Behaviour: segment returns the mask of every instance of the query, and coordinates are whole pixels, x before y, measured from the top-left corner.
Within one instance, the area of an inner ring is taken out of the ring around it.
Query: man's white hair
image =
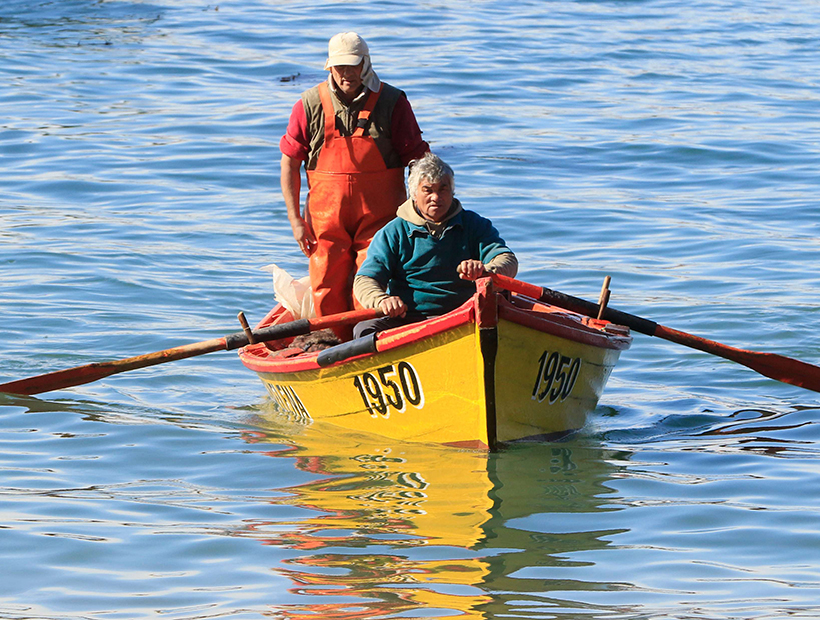
[[[451,182],[451,188],[454,192],[454,170],[438,156],[428,151],[422,158],[413,161],[410,165],[410,171],[408,177],[408,187],[411,197],[414,197],[419,186],[423,180],[433,183],[437,183],[441,181],[445,178],[449,178]]]

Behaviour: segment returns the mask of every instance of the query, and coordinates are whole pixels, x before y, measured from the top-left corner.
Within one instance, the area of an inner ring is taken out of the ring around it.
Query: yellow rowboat
[[[290,417],[306,421],[323,420],[348,429],[409,441],[428,442],[473,449],[494,449],[498,444],[525,439],[552,439],[580,429],[597,403],[622,350],[628,349],[632,341],[628,328],[567,311],[521,295],[497,292],[488,277],[476,282],[477,292],[470,300],[449,314],[397,328],[311,354],[291,345],[290,339],[247,345],[238,352],[243,365],[257,373],[280,410]],[[289,322],[293,317],[279,305],[260,323],[259,328]]]

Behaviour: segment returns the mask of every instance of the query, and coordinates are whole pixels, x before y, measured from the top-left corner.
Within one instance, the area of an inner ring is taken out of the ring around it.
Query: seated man
[[[517,259],[489,220],[472,211],[465,210],[454,196],[454,174],[452,168],[437,156],[428,152],[412,166],[408,181],[410,198],[398,208],[397,217],[376,233],[367,252],[367,257],[355,277],[353,293],[364,308],[380,308],[386,317],[359,323],[354,330],[355,339],[378,331],[446,313],[461,305],[476,291],[472,281],[491,271],[512,277],[517,273]]]

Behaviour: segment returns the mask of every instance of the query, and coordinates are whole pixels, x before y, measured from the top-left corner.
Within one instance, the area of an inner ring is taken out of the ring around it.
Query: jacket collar
[[[461,203],[454,198],[450,211],[444,219],[438,223],[427,222],[417,211],[411,198],[402,203],[397,210],[397,216],[414,226],[427,228],[429,224],[440,227],[446,224],[460,224],[460,215],[463,210]],[[453,221],[455,217],[457,220]]]

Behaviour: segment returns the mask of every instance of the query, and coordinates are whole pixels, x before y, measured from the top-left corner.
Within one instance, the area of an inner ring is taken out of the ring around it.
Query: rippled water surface
[[[278,142],[298,94],[322,79],[327,38],[352,29],[367,37],[379,76],[406,91],[429,143],[456,169],[458,194],[466,205],[492,218],[521,261],[521,278],[578,296],[595,299],[605,275],[612,275],[612,306],[723,343],[819,363],[820,187],[820,6],[817,2],[539,1],[350,2],[6,0],[0,5],[0,335],[0,382],[88,363],[147,353],[238,331],[238,310],[258,321],[274,303],[269,262],[302,276],[307,268],[290,234],[278,185]],[[328,426],[297,426],[278,417],[260,382],[230,353],[213,353],[34,397],[0,396],[0,615],[4,618],[358,618],[756,619],[820,617],[820,399],[816,393],[770,380],[740,365],[639,334],[611,377],[600,406],[581,433],[565,442],[520,445],[489,455],[354,435]]]

